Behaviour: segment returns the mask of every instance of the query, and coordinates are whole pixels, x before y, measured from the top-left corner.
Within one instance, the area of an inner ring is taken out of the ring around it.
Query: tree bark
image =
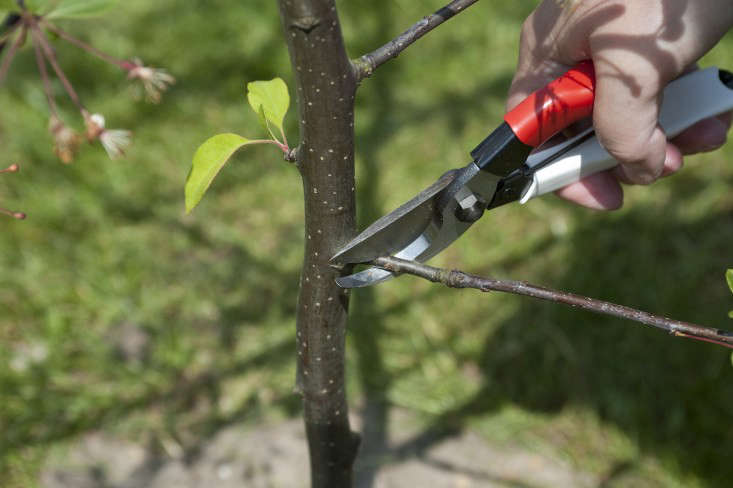
[[[295,76],[300,132],[296,163],[302,176],[305,208],[305,251],[297,310],[296,328],[297,362],[296,389],[303,397],[304,417],[310,455],[312,487],[348,487],[352,485],[352,468],[359,442],[358,435],[350,430],[345,389],[345,342],[348,302],[348,292],[334,284],[339,271],[329,265],[329,258],[355,234],[354,155],[353,107],[357,84],[354,70],[346,53],[334,0],[278,0],[283,27]]]

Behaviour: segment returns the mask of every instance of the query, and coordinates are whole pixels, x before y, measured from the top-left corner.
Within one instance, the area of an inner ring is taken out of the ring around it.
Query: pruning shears
[[[505,115],[503,122],[470,153],[473,160],[466,166],[446,172],[438,180],[392,212],[380,218],[337,252],[330,261],[337,265],[368,263],[379,257],[391,255],[416,262],[425,262],[448,247],[489,210],[514,201],[525,203],[530,199],[558,189],[592,174],[614,167],[617,163],[600,144],[596,138],[592,127],[571,138],[552,145],[545,144],[559,132],[593,113],[595,78],[593,64],[585,60],[530,96]],[[733,73],[712,67],[689,73],[673,81],[665,88],[659,121],[668,137],[673,137],[701,120],[733,109]],[[370,267],[362,271],[336,279],[339,285],[346,288],[370,286],[390,279],[395,274],[381,268]]]

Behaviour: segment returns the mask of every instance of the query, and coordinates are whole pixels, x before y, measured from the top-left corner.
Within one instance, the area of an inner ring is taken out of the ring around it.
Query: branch
[[[99,58],[124,70],[129,70],[131,66],[135,66],[131,63],[114,57],[81,40],[74,37],[52,24],[46,21],[42,21],[42,26],[46,28],[61,38],[87,52]]]
[[[497,291],[526,296],[563,304],[597,313],[605,314],[631,320],[667,331],[670,335],[714,343],[729,348],[733,348],[733,332],[675,320],[616,304],[566,292],[540,287],[526,282],[488,278],[453,270],[447,270],[393,257],[382,257],[374,260],[373,264],[379,267],[395,273],[406,273],[454,288],[474,288],[485,292]]]
[[[22,45],[25,41],[27,31],[25,26],[22,26],[20,32],[16,38],[10,46],[8,51],[2,61],[2,64],[0,64],[0,83],[2,83],[8,71],[14,57],[18,50]]]
[[[50,81],[46,67],[46,62],[40,47],[36,41],[33,44],[36,59],[44,90],[51,115],[58,118],[58,112]]]
[[[354,167],[354,99],[356,91],[355,74],[344,45],[335,0],[278,0],[283,27],[295,80],[300,126],[300,142],[285,157],[295,159],[303,181],[306,238],[296,315],[296,350],[297,356],[296,389],[303,397],[303,411],[309,448],[312,488],[351,487],[353,483],[353,466],[360,438],[349,426],[345,376],[345,354],[348,296],[334,281],[341,273],[330,266],[329,257],[355,234],[356,222]]]
[[[374,70],[391,59],[396,57],[411,44],[444,22],[478,1],[479,0],[454,0],[447,5],[441,8],[434,13],[423,18],[394,39],[373,51],[353,61],[356,71],[358,81],[371,76]]]
[[[68,78],[66,76],[59,64],[54,50],[46,39],[45,35],[41,30],[36,22],[33,22],[30,27],[34,41],[39,44],[46,59],[52,67],[65,89],[69,97],[78,109],[84,114],[85,109],[79,97]]]

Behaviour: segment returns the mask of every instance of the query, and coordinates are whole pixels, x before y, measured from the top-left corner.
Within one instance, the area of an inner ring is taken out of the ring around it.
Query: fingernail
[[[664,165],[661,176],[662,177],[668,176],[675,173],[681,169],[683,165],[683,159],[681,151],[677,147],[672,144],[668,144],[666,149]]]
[[[713,117],[707,120],[705,124],[704,141],[702,148],[703,152],[714,150],[723,145],[727,139],[728,126],[718,118]]]

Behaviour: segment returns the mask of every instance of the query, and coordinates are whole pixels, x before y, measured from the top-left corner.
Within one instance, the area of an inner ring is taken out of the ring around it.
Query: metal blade
[[[479,169],[474,162],[465,167],[445,173],[439,180],[393,212],[379,219],[337,253],[331,261],[337,263],[367,263],[378,257],[389,255],[419,262],[424,262],[435,256],[461,236],[477,219],[470,222],[463,221],[455,216],[459,203],[463,208],[476,196],[480,196],[493,207],[521,197],[523,192],[493,201],[499,177]],[[569,140],[556,139],[544,144],[527,162],[530,168],[535,169],[543,166],[587,136],[584,132],[577,137]],[[362,271],[335,279],[338,285],[345,288],[365,287],[386,281],[394,277],[394,273],[375,267],[371,267]],[[504,191],[510,190],[505,186]]]
[[[453,170],[441,176],[437,181],[410,200],[392,212],[377,220],[340,250],[331,259],[332,263],[340,264],[369,262],[378,257],[395,254],[405,248],[423,232],[433,218],[436,196],[452,182],[457,171]]]
[[[335,283],[342,288],[356,288],[365,287],[384,282],[396,276],[392,272],[376,267],[370,267],[362,271],[342,277],[336,278]],[[412,259],[418,254],[426,249],[429,245],[422,235],[422,234],[404,249],[394,255],[403,259]]]
[[[496,189],[498,177],[479,169],[472,163],[461,169],[447,174],[437,183],[397,210],[379,220],[356,239],[357,243],[338,254],[332,261],[338,258],[358,256],[358,262],[368,262],[380,256],[393,255],[399,258],[423,262],[428,260],[450,245],[464,233],[476,220],[468,222],[459,220],[456,216],[456,211],[460,201],[471,199],[478,195],[490,202]],[[383,282],[393,277],[391,272],[372,267],[360,272],[336,279],[336,283],[344,288],[364,287]],[[446,176],[450,176],[450,186],[441,182]],[[425,195],[432,195],[429,200],[425,200]],[[358,246],[359,252],[350,252]],[[395,245],[404,243],[402,249]],[[435,188],[442,188],[435,193]]]
[[[336,278],[335,283],[342,288],[358,288],[365,287],[384,282],[389,280],[395,276],[392,272],[379,268],[371,267],[359,272],[347,276]]]

